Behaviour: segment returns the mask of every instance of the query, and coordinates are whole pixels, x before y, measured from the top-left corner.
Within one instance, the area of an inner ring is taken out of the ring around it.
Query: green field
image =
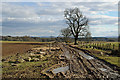
[[[120,57],[117,56],[120,55],[119,48],[119,46],[120,42],[105,42],[99,41],[101,42],[96,41],[94,42],[89,42],[91,43],[83,42],[79,42],[78,46],[76,47],[80,47],[79,48],[87,50],[91,52],[91,54],[95,56],[108,62],[112,64],[116,65],[120,67],[119,61],[120,59]],[[103,54],[101,54],[102,51]]]

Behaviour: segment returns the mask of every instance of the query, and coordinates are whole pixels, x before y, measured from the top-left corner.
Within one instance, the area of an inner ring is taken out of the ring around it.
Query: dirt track
[[[52,71],[54,75],[54,77],[57,77],[62,78],[60,77],[69,78],[93,78],[91,79],[96,78],[113,78],[117,80],[118,79],[120,79],[120,75],[117,73],[119,72],[112,69],[108,66],[99,60],[98,60],[95,58],[89,55],[88,55],[81,51],[74,48],[69,47],[68,45],[62,44],[58,44],[63,52],[63,55],[62,56],[64,60],[60,61],[62,62],[60,63],[65,62],[67,66],[65,67],[62,67],[55,69]],[[64,68],[64,70],[67,70],[65,71],[59,69],[63,69]],[[67,67],[69,67],[68,71],[67,68]],[[57,71],[58,70],[60,71]],[[57,72],[54,72],[55,71]]]
[[[65,55],[67,50],[68,51],[69,51],[69,57],[70,58],[66,58],[70,61],[69,66],[70,69],[69,69],[72,75],[69,77],[77,77],[92,78],[116,78],[120,77],[120,76],[117,72],[113,70],[102,62],[98,60],[93,57],[88,55],[83,52],[76,49],[70,47],[66,45],[61,44],[61,47],[64,52],[64,55],[67,57],[68,55]],[[82,76],[79,76],[80,75]]]

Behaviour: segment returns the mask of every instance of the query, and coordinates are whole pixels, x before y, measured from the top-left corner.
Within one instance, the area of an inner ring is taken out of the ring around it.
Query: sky
[[[60,34],[60,30],[64,28],[68,27],[68,26],[65,21],[66,21],[64,17],[64,10],[67,8],[75,8],[75,7],[79,8],[83,15],[85,15],[89,20],[89,24],[88,22],[89,28],[89,29],[93,37],[99,37],[114,36],[118,36],[118,2],[3,2],[2,5],[2,19],[0,19],[0,23],[2,23],[2,31],[2,35],[7,36],[7,35],[16,36],[26,36],[24,35],[31,36],[59,36]]]

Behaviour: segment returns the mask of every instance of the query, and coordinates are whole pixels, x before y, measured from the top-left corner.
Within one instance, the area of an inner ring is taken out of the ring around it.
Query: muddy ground
[[[30,49],[28,49],[25,53],[21,54],[19,53],[12,56],[8,56],[8,57],[2,59],[3,78],[71,78],[88,78],[92,79],[99,78],[105,78],[103,79],[109,78],[113,78],[117,80],[119,80],[120,78],[120,74],[119,76],[118,71],[114,70],[108,66],[108,65],[97,59],[92,56],[89,55],[82,51],[71,47],[65,44],[61,43],[52,43],[54,44],[49,44],[39,45],[35,46]]]

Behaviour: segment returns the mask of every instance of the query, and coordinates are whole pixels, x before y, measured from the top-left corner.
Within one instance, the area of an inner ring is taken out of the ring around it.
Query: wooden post
[[[49,54],[50,54],[51,48],[50,47],[51,47],[49,42]]]
[[[113,51],[115,49],[115,45],[113,43]]]
[[[102,50],[104,50],[104,42],[102,45]]]

